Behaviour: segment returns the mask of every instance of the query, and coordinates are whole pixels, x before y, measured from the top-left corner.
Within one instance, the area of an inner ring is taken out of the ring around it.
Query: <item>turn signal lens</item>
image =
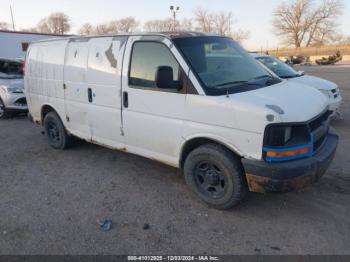
[[[281,152],[274,152],[268,151],[266,155],[269,157],[277,158],[290,157],[303,154],[309,153],[311,152],[311,148],[309,147],[305,147],[307,148],[303,148],[291,151]]]

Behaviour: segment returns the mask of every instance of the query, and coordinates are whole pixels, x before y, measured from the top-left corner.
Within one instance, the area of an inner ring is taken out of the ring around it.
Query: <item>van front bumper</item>
[[[282,163],[268,163],[264,161],[258,160],[242,159],[242,161],[246,174],[247,183],[250,191],[259,193],[272,192],[285,192],[299,189],[319,180],[328,168],[334,157],[338,142],[338,136],[334,129],[330,128],[326,139],[323,145],[316,153],[313,157],[290,161]]]

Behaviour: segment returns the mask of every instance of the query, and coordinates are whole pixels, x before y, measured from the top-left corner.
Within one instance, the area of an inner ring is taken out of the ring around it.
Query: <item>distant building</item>
[[[18,58],[24,58],[28,45],[32,42],[45,39],[61,37],[67,36],[69,35],[59,35],[51,34],[37,33],[17,31],[12,31],[0,30],[0,57],[3,58],[17,59]]]

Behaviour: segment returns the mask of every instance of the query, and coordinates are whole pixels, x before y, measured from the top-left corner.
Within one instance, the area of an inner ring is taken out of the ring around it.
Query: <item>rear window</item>
[[[23,78],[23,67],[22,63],[16,61],[6,60],[0,60],[0,78],[5,79],[10,79]]]

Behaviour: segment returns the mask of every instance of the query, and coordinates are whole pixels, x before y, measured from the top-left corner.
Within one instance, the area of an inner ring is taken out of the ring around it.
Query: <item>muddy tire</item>
[[[244,175],[244,171],[240,159],[230,151],[220,145],[212,144],[206,144],[194,149],[187,157],[184,164],[184,175],[187,184],[198,197],[212,207],[219,209],[228,209],[233,207],[240,203],[248,191]]]
[[[70,147],[74,144],[74,137],[67,134],[67,133],[62,122],[58,116],[55,112],[50,112],[45,116],[44,121],[44,126],[48,141],[51,146],[56,149],[66,149]]]
[[[0,119],[6,119],[12,116],[12,112],[9,111],[6,107],[1,98],[0,99]]]

